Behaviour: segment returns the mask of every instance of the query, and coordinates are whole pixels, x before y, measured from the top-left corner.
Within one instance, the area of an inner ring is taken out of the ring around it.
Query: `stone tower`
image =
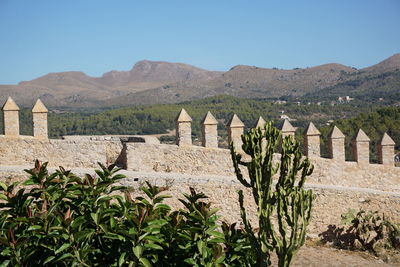
[[[345,136],[340,130],[340,129],[335,126],[334,126],[328,136],[328,149],[329,157],[337,161],[345,161]]]
[[[238,151],[242,151],[242,143],[241,136],[244,132],[244,128],[245,126],[244,124],[239,118],[236,114],[234,114],[231,119],[228,123],[227,125],[228,139],[229,145],[232,141],[237,152]]]
[[[384,134],[378,145],[378,160],[380,164],[393,166],[394,164],[394,156],[395,152],[394,151],[395,143],[390,136],[386,133],[384,133]]]
[[[359,129],[359,130],[356,136],[353,140],[352,142],[353,150],[353,156],[355,161],[361,164],[369,164],[369,158],[370,160],[369,151],[369,144],[370,140],[369,138],[362,129]]]
[[[304,134],[305,139],[304,140],[304,151],[306,156],[311,157],[320,157],[320,133],[319,131],[312,122],[310,122]]]
[[[3,132],[5,136],[14,137],[19,136],[19,108],[11,97],[8,97],[7,101],[5,103],[2,108],[3,112],[3,128],[4,126]]]
[[[33,135],[35,138],[44,139],[48,139],[48,124],[47,120],[48,110],[45,106],[40,99],[38,99],[32,110],[33,124]]]
[[[180,146],[191,145],[192,145],[191,130],[191,125],[192,119],[186,111],[186,110],[182,108],[176,119],[176,144]]]
[[[201,122],[202,136],[202,146],[204,147],[217,148],[218,146],[218,139],[217,126],[218,122],[215,118],[211,113],[209,110]]]

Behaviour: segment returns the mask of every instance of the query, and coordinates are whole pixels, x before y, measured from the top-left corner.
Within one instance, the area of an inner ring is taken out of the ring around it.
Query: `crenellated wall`
[[[209,111],[201,122],[202,130],[202,146],[192,146],[191,126],[192,120],[186,111],[182,110],[176,119],[176,145],[160,144],[157,138],[149,136],[65,136],[63,140],[47,139],[47,110],[42,102],[38,101],[33,109],[33,136],[23,136],[19,135],[18,107],[10,97],[3,107],[4,117],[4,133],[0,137],[0,177],[4,179],[11,177],[21,179],[22,168],[33,166],[34,160],[48,161],[51,167],[63,166],[67,168],[96,168],[98,162],[107,164],[116,163],[125,168],[128,178],[123,181],[124,185],[135,186],[146,180],[159,184],[172,182],[173,186],[167,191],[176,197],[167,201],[175,207],[180,205],[177,200],[182,192],[187,192],[190,185],[207,194],[214,206],[221,208],[222,219],[232,222],[240,220],[236,191],[240,188],[233,171],[229,149],[218,148],[217,135],[217,121]],[[327,229],[328,224],[338,224],[342,213],[346,212],[347,208],[379,210],[397,222],[400,218],[400,168],[394,166],[394,141],[385,133],[378,145],[379,164],[370,164],[369,159],[369,137],[360,129],[353,143],[355,161],[345,161],[344,135],[336,126],[332,130],[327,139],[329,158],[321,158],[320,153],[320,131],[311,123],[304,132],[304,150],[315,167],[313,174],[307,179],[307,187],[314,190],[317,196],[312,223],[309,228],[309,233],[317,234]],[[233,141],[237,150],[241,151],[241,135],[244,131],[244,125],[236,114],[227,124],[228,140]],[[294,136],[295,128],[285,119],[282,128],[282,136]],[[251,212],[256,209],[251,199],[251,191],[245,190],[245,204]],[[266,122],[260,117],[254,127],[262,127]],[[276,153],[274,161],[279,161],[280,155]]]
[[[47,134],[47,109],[39,99],[32,110],[33,114],[33,130],[34,136],[19,136],[18,105],[9,97],[3,107],[4,117],[4,135],[0,135],[0,159],[2,165],[22,165],[31,163],[36,158],[45,161],[49,161],[50,166],[64,165],[66,167],[94,167],[97,161],[109,163],[116,162],[129,170],[148,172],[172,172],[195,175],[233,175],[230,154],[227,149],[218,148],[216,125],[217,121],[209,111],[201,121],[202,131],[202,147],[192,145],[191,126],[192,120],[189,114],[182,108],[176,119],[176,145],[161,145],[155,137],[125,136],[66,136],[64,140],[49,140]],[[350,186],[372,185],[371,189],[381,187],[379,180],[384,179],[392,190],[398,190],[395,180],[400,178],[400,168],[394,168],[394,148],[395,144],[391,138],[385,133],[378,145],[379,164],[369,164],[369,137],[360,129],[353,142],[355,162],[345,161],[344,135],[335,125],[328,137],[328,148],[330,159],[320,158],[320,132],[311,121],[309,125],[304,132],[304,150],[316,167],[312,180],[319,183]],[[235,113],[227,125],[228,139],[233,142],[237,150],[241,151],[241,135],[244,131],[244,124]],[[285,119],[282,129],[283,136],[294,135],[295,128]],[[265,120],[260,117],[254,127],[261,127],[265,124]]]

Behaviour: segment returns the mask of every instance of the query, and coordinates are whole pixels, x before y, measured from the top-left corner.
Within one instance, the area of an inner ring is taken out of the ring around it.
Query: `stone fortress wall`
[[[222,218],[231,221],[239,221],[239,211],[236,191],[241,187],[234,176],[229,149],[218,148],[217,121],[209,111],[201,122],[202,130],[202,146],[192,146],[191,129],[192,119],[183,108],[176,119],[176,145],[160,144],[156,137],[146,136],[67,136],[62,139],[48,139],[47,120],[47,109],[39,99],[33,108],[33,136],[19,136],[18,106],[10,97],[3,106],[4,122],[4,133],[0,137],[0,166],[8,171],[0,171],[0,178],[11,174],[14,165],[16,175],[22,175],[17,166],[31,167],[35,159],[48,162],[51,167],[63,166],[67,168],[96,168],[98,162],[109,164],[116,163],[124,168],[128,178],[122,183],[132,186],[149,179],[154,183],[160,184],[173,182],[169,193],[180,197],[181,192],[187,192],[187,186],[194,186],[207,194],[214,205],[221,208]],[[394,166],[394,141],[385,133],[378,146],[379,164],[371,164],[369,157],[369,137],[360,129],[353,141],[353,154],[356,161],[345,161],[344,134],[335,126],[328,137],[329,158],[320,158],[320,132],[311,122],[304,133],[304,151],[316,168],[307,181],[307,187],[312,188],[317,194],[313,221],[310,227],[312,233],[320,233],[330,224],[339,224],[341,214],[351,207],[378,210],[394,220],[400,221],[400,168]],[[240,136],[244,131],[244,125],[235,114],[227,125],[229,141],[234,141],[236,149],[240,150],[241,144]],[[294,135],[295,128],[286,119],[281,130],[283,136]],[[247,192],[247,201],[250,209],[255,209],[250,200],[251,193]],[[261,117],[255,127],[263,126],[265,122]],[[178,202],[172,199],[172,205],[179,206]]]

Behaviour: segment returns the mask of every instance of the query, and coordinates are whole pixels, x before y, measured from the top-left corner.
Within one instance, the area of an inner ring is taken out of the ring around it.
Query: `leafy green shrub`
[[[216,216],[217,209],[211,209],[210,204],[202,201],[206,196],[191,189],[191,193],[180,200],[187,209],[174,211],[162,201],[170,196],[159,194],[165,189],[148,184],[141,189],[145,196],[132,197],[126,187],[115,185],[124,175],[116,174],[117,170],[114,165],[107,167],[100,164],[101,170],[96,170],[96,176],[86,175],[82,178],[60,167],[55,173],[48,174],[47,163],[42,164],[37,160],[34,169],[26,170],[31,176],[22,186],[16,183],[7,186],[0,182],[0,266],[7,266],[216,266],[224,266],[225,256],[225,235],[217,231]]]
[[[283,138],[280,163],[275,164],[273,161],[274,153],[277,149],[280,138],[280,131],[268,122],[263,129],[259,128],[252,129],[246,134],[242,135],[243,151],[250,156],[251,161],[242,161],[242,155],[237,153],[231,142],[231,153],[236,175],[239,181],[246,187],[252,189],[254,200],[257,206],[257,213],[259,228],[257,235],[253,230],[251,225],[247,218],[246,210],[243,204],[243,192],[239,190],[239,201],[243,223],[257,259],[257,266],[270,266],[270,251],[275,250],[279,260],[278,266],[289,266],[299,248],[304,244],[306,229],[311,218],[312,203],[315,197],[312,191],[304,189],[305,178],[313,172],[313,167],[307,158],[303,158],[298,142],[291,135]],[[244,178],[239,164],[248,168],[249,180]],[[272,186],[275,173],[278,179],[274,191]],[[273,217],[278,218],[275,222]]]

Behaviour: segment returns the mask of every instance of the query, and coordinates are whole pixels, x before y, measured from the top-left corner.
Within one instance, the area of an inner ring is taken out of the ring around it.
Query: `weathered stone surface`
[[[86,140],[97,141],[109,141],[134,142],[152,144],[160,144],[160,143],[159,139],[155,136],[143,135],[74,135],[72,136],[63,136],[61,137],[65,140],[75,140],[82,141]]]
[[[32,114],[33,122],[33,136],[36,138],[44,139],[48,139],[48,128],[47,113],[43,112],[39,113],[34,113]]]
[[[218,122],[209,110],[201,121],[201,124],[204,125],[217,125],[218,123]]]
[[[186,110],[182,108],[175,120],[177,122],[192,122],[192,118],[189,115]]]
[[[231,119],[228,123],[227,125],[228,141],[229,145],[232,141],[236,151],[240,152],[242,149],[242,143],[241,136],[244,132],[244,124],[239,118],[236,114],[234,114]]]
[[[295,132],[296,130],[290,123],[287,119],[285,119],[281,129],[282,133],[282,138],[283,138],[290,135],[293,136],[295,135]]]
[[[33,108],[32,109],[32,113],[48,113],[48,110],[40,99],[37,99],[37,100]]]
[[[127,170],[146,172],[172,172],[188,174],[194,174],[199,175],[203,174],[216,175],[232,175],[233,172],[229,149],[215,149],[192,146],[193,147],[183,147],[167,145],[163,144],[159,145],[149,145],[137,143],[126,143]]]
[[[121,142],[106,142],[92,141],[54,140],[36,139],[30,136],[20,136],[20,138],[10,138],[6,136],[0,136],[0,159],[1,165],[29,165],[33,164],[34,160],[38,159],[42,161],[48,161],[50,166],[81,167],[96,167],[98,162],[104,163],[113,162],[117,159],[122,150]]]
[[[358,142],[369,142],[370,140],[370,139],[365,133],[362,129],[359,129],[356,136],[354,140]]]
[[[232,169],[231,157],[228,149],[210,149],[194,146],[185,148],[168,145],[152,145],[129,143],[127,147],[127,153],[128,169],[137,171],[148,172],[156,169],[160,172],[173,172],[191,175],[209,175],[228,176],[233,174]],[[367,166],[361,166],[355,162],[339,161],[322,158],[313,158],[311,161],[315,167],[314,171],[308,181],[315,184],[325,184],[348,187],[361,187],[385,191],[400,191],[400,168],[378,164],[371,164]],[[275,159],[279,160],[280,155],[275,153]],[[243,175],[247,175],[246,170]]]
[[[260,116],[256,122],[254,126],[254,128],[263,128],[265,126],[266,122],[266,121]]]
[[[203,119],[202,118],[201,125],[202,134],[201,139],[202,145],[203,147],[216,148],[218,147],[218,137],[217,126],[218,122],[215,118],[211,113],[209,110]]]
[[[345,161],[345,137],[343,133],[335,126],[334,126],[332,130],[328,136],[328,149],[329,157],[332,159],[339,161]]]
[[[312,189],[317,196],[313,206],[312,215],[312,219],[306,233],[312,235],[319,235],[328,230],[330,225],[341,226],[341,215],[347,212],[349,208],[357,210],[361,209],[368,210],[377,210],[385,215],[389,220],[396,221],[400,221],[400,213],[396,212],[400,209],[400,196],[397,194],[374,193],[364,192],[360,190],[348,190],[334,187],[330,188],[307,186],[308,188]],[[211,181],[206,181],[199,183],[181,183],[177,180],[159,181],[160,185],[173,184],[170,188],[162,193],[174,196],[165,202],[175,208],[184,208],[182,204],[178,199],[182,197],[182,193],[189,193],[189,187],[193,187],[198,192],[202,192],[209,197],[207,201],[211,202],[212,206],[219,209],[218,215],[220,215],[219,221],[225,221],[230,223],[241,222],[240,211],[237,192],[239,189],[243,190],[244,196],[244,204],[250,221],[253,227],[258,227],[256,214],[257,212],[252,195],[251,190],[236,183],[227,184],[215,183]],[[360,199],[366,200],[361,202]]]
[[[352,142],[353,152],[353,156],[355,161],[360,164],[369,164],[370,160],[369,152],[369,143],[370,139],[369,138],[362,129],[359,129],[359,130],[356,136],[353,140]]]
[[[13,99],[9,96],[2,108],[3,111],[17,111],[21,110],[19,108]]]
[[[47,139],[48,137],[48,125],[47,118],[48,110],[39,98],[36,102],[36,103],[32,109],[33,125],[33,136],[36,138],[43,139]]]
[[[229,121],[227,125],[228,128],[244,128],[245,125],[244,124],[236,114],[235,113]]]
[[[180,146],[190,146],[192,145],[192,141],[191,132],[192,134],[191,127],[191,122],[176,122],[176,144]]]
[[[214,125],[210,124],[203,124],[201,128],[202,130],[202,146],[204,147],[213,148],[217,148],[218,146],[218,139],[217,126],[215,123]]]
[[[7,101],[5,103],[2,108],[3,112],[3,131],[4,135],[6,135],[10,137],[18,137],[20,133],[19,128],[19,108],[11,97],[8,97]]]
[[[315,126],[311,121],[306,129],[305,134],[307,136],[318,135],[318,137],[321,133],[320,132]]]
[[[191,123],[192,119],[186,111],[186,110],[182,108],[176,119],[176,144],[180,146],[190,146],[192,145],[192,141],[191,134],[192,133],[191,128]]]
[[[304,154],[309,157],[320,157],[320,133],[318,129],[316,128],[312,122],[310,122],[304,134]]]
[[[340,129],[336,126],[334,126],[328,136],[328,138],[335,139],[344,139],[345,137],[345,136]]]
[[[395,149],[394,151],[395,143],[387,133],[384,133],[384,134],[378,145],[378,162],[381,164],[386,165],[393,166],[395,162],[394,161]]]

